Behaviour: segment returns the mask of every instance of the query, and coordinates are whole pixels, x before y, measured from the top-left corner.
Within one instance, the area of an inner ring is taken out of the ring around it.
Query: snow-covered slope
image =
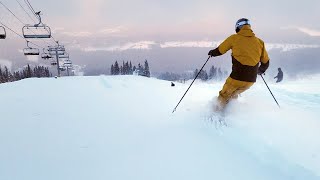
[[[1,102],[0,115],[0,180],[86,180],[90,179],[95,180],[155,180],[189,180],[215,179],[224,180],[284,180],[288,179],[311,180],[320,179],[320,92],[319,77],[312,79],[287,82],[278,85],[269,83],[282,108],[277,107],[265,86],[260,80],[237,101],[230,104],[226,119],[228,127],[217,127],[207,119],[210,114],[211,102],[222,86],[222,82],[217,83],[213,82],[206,83],[196,82],[174,114],[170,113],[189,85],[176,83],[176,87],[170,87],[170,82],[133,76],[102,76],[98,77],[76,77],[53,79],[30,79],[0,85],[0,98]]]

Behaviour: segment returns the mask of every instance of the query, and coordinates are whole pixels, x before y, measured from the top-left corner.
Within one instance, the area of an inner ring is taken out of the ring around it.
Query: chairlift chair
[[[67,60],[63,62],[64,66],[67,67],[72,67],[72,62],[69,60]]]
[[[49,46],[48,50],[50,55],[54,56],[58,54],[58,56],[64,55],[65,54],[65,50],[64,46],[60,46],[61,45],[57,46]]]
[[[51,61],[51,65],[53,66],[57,65],[57,61],[53,59]]]
[[[36,14],[39,20],[39,23],[34,25],[26,24],[28,25],[23,26],[22,31],[24,38],[51,38],[51,31],[50,27],[42,23],[41,16],[40,17],[40,12],[37,12]]]
[[[43,48],[43,53],[41,54],[41,58],[47,60],[47,59],[51,59],[53,57],[48,53],[50,52],[45,52],[45,48]]]
[[[0,26],[0,39],[6,39],[6,31],[4,27],[2,26]]]
[[[65,51],[65,47],[62,45],[59,45],[55,46],[48,46],[48,50],[51,51],[56,51],[56,49],[59,51]]]
[[[51,59],[53,57],[49,54],[42,53],[41,58],[45,60]]]
[[[33,48],[29,46],[29,41],[27,41],[27,47],[29,48],[25,48],[23,49],[24,55],[28,56],[29,55],[36,56],[40,54],[40,52],[38,48]]]
[[[65,71],[67,69],[65,67],[61,66],[59,67],[60,71]]]
[[[63,55],[59,55],[59,59],[65,61],[69,60],[69,54],[65,52]]]

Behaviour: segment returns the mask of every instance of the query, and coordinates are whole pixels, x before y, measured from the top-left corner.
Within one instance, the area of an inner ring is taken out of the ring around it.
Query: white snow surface
[[[268,79],[269,85],[282,108],[278,108],[262,80],[258,78],[257,83],[236,101],[231,102],[225,119],[228,126],[217,126],[209,120],[212,103],[224,82],[205,82],[196,81],[175,113],[171,112],[189,85],[177,83],[175,87],[170,87],[170,82],[156,79],[134,76],[98,76],[96,77],[71,77],[40,79],[29,79],[0,85],[1,114],[0,125],[0,180],[151,180],[204,180],[208,179],[231,180],[320,180],[320,76],[275,84]]]

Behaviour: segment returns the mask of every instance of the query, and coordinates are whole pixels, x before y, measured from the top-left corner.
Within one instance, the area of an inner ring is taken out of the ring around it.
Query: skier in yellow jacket
[[[251,29],[250,21],[246,18],[242,18],[237,21],[235,26],[236,34],[231,35],[215,49],[209,51],[208,56],[219,56],[226,53],[228,50],[232,49],[232,71],[230,75],[227,79],[222,89],[219,93],[218,99],[218,103],[214,111],[219,111],[223,110],[229,101],[238,97],[238,95],[248,89],[256,82],[257,74],[261,75],[266,71],[269,65],[269,58],[264,43],[261,39],[257,38]]]

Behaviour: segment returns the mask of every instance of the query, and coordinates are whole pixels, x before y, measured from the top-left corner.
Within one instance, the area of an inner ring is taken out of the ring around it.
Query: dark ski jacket
[[[282,70],[279,70],[277,76],[273,78],[276,79],[277,77],[277,79],[276,83],[281,82],[283,79],[283,74]]]

